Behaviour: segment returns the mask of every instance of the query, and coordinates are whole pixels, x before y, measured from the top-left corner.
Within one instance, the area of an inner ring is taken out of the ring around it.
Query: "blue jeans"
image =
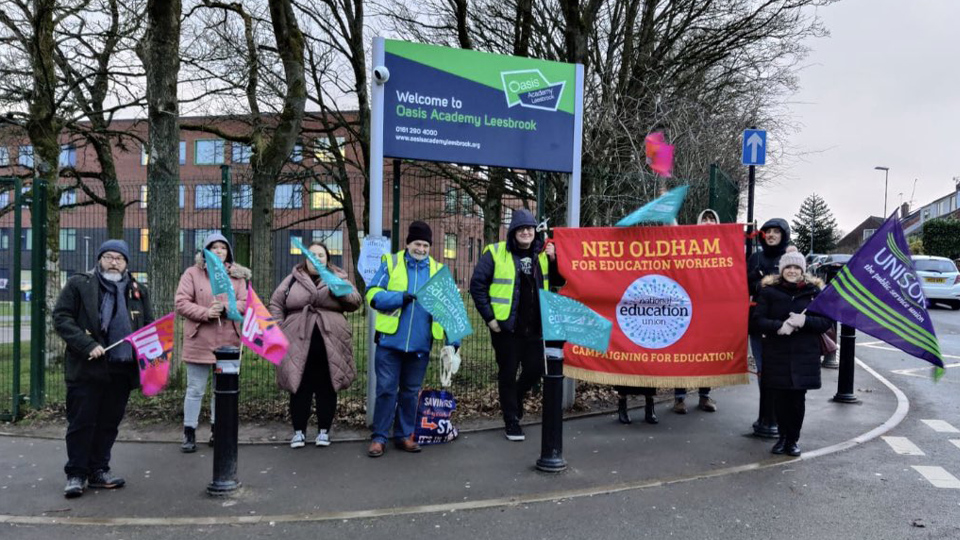
[[[762,337],[759,335],[750,335],[749,338],[750,346],[756,366],[758,374],[758,385],[760,381],[760,375],[762,372]]]
[[[388,433],[393,423],[393,438],[398,439],[409,438],[414,431],[419,394],[429,361],[429,352],[405,352],[378,346],[375,353],[376,393],[372,440],[377,442],[386,443],[389,437]]]

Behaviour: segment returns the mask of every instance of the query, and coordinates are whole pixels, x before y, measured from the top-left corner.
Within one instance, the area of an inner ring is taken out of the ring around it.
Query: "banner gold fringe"
[[[563,369],[565,378],[566,377],[599,384],[637,387],[671,388],[718,387],[745,384],[749,384],[749,377],[747,373],[737,374],[706,376],[675,376],[661,377],[655,376],[618,374],[595,371],[577,367],[565,365]]]

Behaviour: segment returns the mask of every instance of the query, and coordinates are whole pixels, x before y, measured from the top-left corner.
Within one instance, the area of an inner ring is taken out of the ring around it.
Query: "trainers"
[[[525,441],[525,436],[523,431],[519,424],[520,423],[512,422],[507,424],[505,428],[505,435],[508,440],[513,441]]]
[[[677,414],[686,414],[687,411],[684,399],[676,399],[673,406],[672,411]]]
[[[196,442],[196,437],[195,428],[185,426],[181,446],[181,452],[186,453],[193,453],[197,451]]]
[[[111,475],[107,470],[97,470],[88,477],[88,487],[96,489],[114,489],[121,488],[125,485],[125,481],[123,478]]]
[[[698,408],[704,411],[709,412],[716,412],[717,410],[716,402],[711,398],[707,396],[701,396],[699,400]]]
[[[67,498],[76,498],[82,496],[86,486],[86,479],[73,476],[75,477],[68,477],[66,485],[64,489],[64,496]]]
[[[303,431],[296,430],[290,442],[290,447],[295,449],[296,448],[301,448],[305,446],[305,436]]]
[[[324,429],[320,429],[315,441],[315,445],[319,447],[325,447],[330,445],[330,439],[328,430]]]

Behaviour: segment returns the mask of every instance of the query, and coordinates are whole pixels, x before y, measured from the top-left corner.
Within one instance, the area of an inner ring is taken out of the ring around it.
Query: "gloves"
[[[441,385],[445,387],[450,385],[453,375],[457,373],[460,367],[461,359],[455,347],[448,345],[441,348],[441,361],[442,365],[441,374]]]
[[[416,299],[416,297],[408,292],[404,292],[403,295],[403,304],[404,306],[410,303],[414,300]]]
[[[790,325],[788,321],[785,321],[777,332],[779,336],[780,335],[786,336],[791,334],[797,329]]]
[[[802,313],[798,314],[794,313],[791,313],[786,322],[792,326],[798,329],[803,327],[805,323],[806,316]]]

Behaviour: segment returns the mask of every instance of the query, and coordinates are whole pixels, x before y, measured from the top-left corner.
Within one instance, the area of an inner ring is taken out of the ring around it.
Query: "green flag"
[[[432,315],[434,319],[444,330],[449,342],[455,342],[468,335],[472,334],[473,330],[460,294],[448,268],[444,266],[421,287],[416,293],[417,302]]]
[[[674,224],[678,213],[683,203],[688,190],[688,186],[680,186],[668,192],[648,203],[619,221],[615,226],[626,227],[644,223],[656,222],[666,224]]]
[[[585,305],[575,300],[541,289],[539,293],[542,325],[544,340],[566,341],[605,353],[609,346],[612,328],[611,322]]]

